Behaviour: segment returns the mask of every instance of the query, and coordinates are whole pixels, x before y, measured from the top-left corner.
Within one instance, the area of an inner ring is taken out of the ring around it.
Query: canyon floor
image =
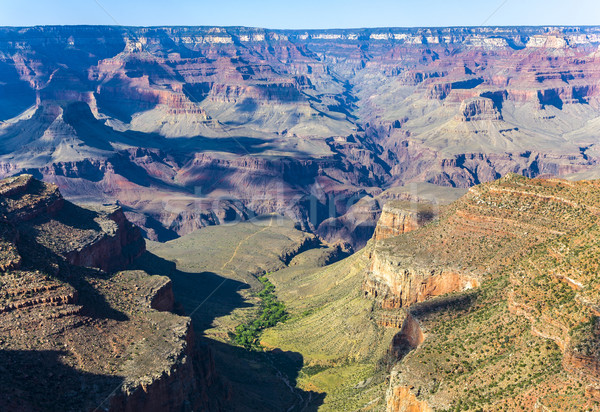
[[[207,345],[213,349],[216,366],[220,373],[233,387],[230,410],[317,410],[328,394],[319,388],[299,384],[308,365],[305,350],[282,350],[275,346],[262,351],[250,351],[232,344],[235,327],[254,317],[260,301],[256,294],[262,287],[256,276],[267,272],[269,279],[284,271],[293,270],[299,273],[316,270],[344,256],[339,247],[326,247],[312,235],[297,230],[289,219],[279,216],[271,215],[261,217],[249,222],[205,228],[167,243],[148,243],[149,255],[141,258],[139,262],[147,271],[146,263],[160,273],[170,273],[176,298],[192,317],[197,333]],[[289,308],[291,318],[299,317],[300,311]]]

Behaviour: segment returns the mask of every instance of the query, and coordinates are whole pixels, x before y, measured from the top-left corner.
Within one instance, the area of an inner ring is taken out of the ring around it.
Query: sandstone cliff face
[[[400,235],[417,229],[433,219],[434,217],[434,210],[433,205],[424,204],[420,202],[409,203],[405,202],[388,202],[384,205],[373,236],[374,240],[381,240]]]
[[[375,250],[371,256],[371,264],[362,287],[365,295],[376,299],[383,308],[397,308],[406,307],[418,302],[422,302],[433,297],[459,291],[471,289],[479,285],[479,280],[475,276],[461,272],[455,269],[438,268],[423,266],[415,261],[398,259]]]
[[[386,412],[429,412],[433,411],[424,401],[420,401],[412,392],[410,388],[399,386],[394,386],[389,389],[386,395]]]
[[[386,412],[428,412],[432,411],[426,401],[418,399],[419,393],[415,393],[415,386],[404,386],[398,377],[397,371],[392,370],[390,377],[390,382],[386,394]],[[403,320],[400,331],[393,338],[390,348],[390,354],[394,356],[399,360],[409,352],[419,347],[423,342],[425,337],[418,320],[409,312]]]

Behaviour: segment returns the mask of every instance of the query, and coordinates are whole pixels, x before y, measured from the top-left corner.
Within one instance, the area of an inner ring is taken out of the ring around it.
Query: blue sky
[[[299,28],[310,29],[321,28],[435,26],[517,25],[600,25],[600,0],[398,0],[371,0],[367,1],[351,0],[298,0],[293,2],[282,0],[182,0],[0,0],[0,25],[20,26],[50,24],[110,24],[133,25],[210,25],[227,26],[238,25],[271,28]]]

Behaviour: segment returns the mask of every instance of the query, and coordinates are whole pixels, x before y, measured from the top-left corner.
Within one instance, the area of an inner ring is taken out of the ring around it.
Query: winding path
[[[269,224],[269,225],[264,227],[260,230],[249,235],[240,241],[236,247],[230,259],[225,263],[223,265],[220,270],[223,271],[235,258],[242,244],[244,243],[254,236],[259,234],[271,227],[273,222],[273,217],[271,217]],[[233,272],[233,269],[229,271]]]

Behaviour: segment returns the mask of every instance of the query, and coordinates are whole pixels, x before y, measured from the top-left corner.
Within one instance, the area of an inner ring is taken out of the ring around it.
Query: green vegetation
[[[529,322],[525,318],[511,316],[505,292],[509,284],[508,275],[498,275],[484,283],[477,292],[472,292],[478,297],[469,304],[454,310],[421,315],[420,319],[429,333],[429,338],[420,347],[405,357],[402,371],[413,376],[413,381],[423,385],[419,395],[426,399],[451,399],[442,409],[448,411],[475,410],[528,410],[525,406],[521,408],[517,403],[526,401],[528,393],[538,390],[542,393],[554,382],[563,380],[561,361],[562,353],[556,344],[532,334]],[[412,310],[418,310],[418,304]]]
[[[380,359],[386,355],[392,340],[398,329],[380,327],[376,321],[381,315],[375,310],[373,301],[364,298],[360,290],[366,268],[369,263],[368,254],[361,251],[339,262],[323,267],[292,266],[269,275],[269,279],[276,285],[278,297],[284,302],[289,313],[289,320],[265,331],[260,338],[265,347],[278,348],[286,352],[299,353],[303,356],[303,367],[297,378],[297,387],[303,390],[326,394],[323,404],[318,407],[320,412],[368,410],[382,410],[385,398],[387,369],[377,367]]]
[[[453,297],[436,298],[411,307],[427,336],[419,348],[406,355],[396,366],[399,386],[413,386],[415,395],[436,410],[456,411],[465,410],[526,411],[538,407],[565,411],[596,410],[598,406],[592,396],[586,394],[586,380],[583,374],[592,367],[600,352],[600,324],[594,316],[594,308],[598,306],[600,233],[599,214],[600,195],[598,183],[566,183],[550,180],[532,180],[512,175],[493,183],[476,186],[466,196],[446,209],[437,220],[424,228],[380,243],[376,252],[402,267],[434,262],[481,275],[482,285],[470,292],[475,297],[461,310],[450,311],[439,300]],[[428,312],[420,307],[444,308]],[[457,300],[464,292],[454,295]]]
[[[276,287],[267,279],[266,275],[258,278],[264,288],[257,295],[261,300],[259,316],[251,322],[237,326],[235,332],[233,339],[235,343],[249,349],[259,350],[261,347],[259,340],[259,335],[264,329],[275,326],[277,323],[285,321],[288,315],[284,304],[278,300],[274,292]]]

